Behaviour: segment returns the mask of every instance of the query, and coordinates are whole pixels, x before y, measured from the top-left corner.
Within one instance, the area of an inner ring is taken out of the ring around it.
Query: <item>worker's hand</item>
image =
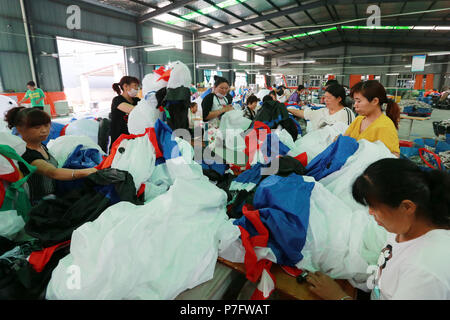
[[[344,292],[337,282],[328,276],[320,272],[316,272],[314,273],[310,273],[306,278],[306,280],[309,285],[308,287],[310,291],[325,300],[339,300],[348,295]]]
[[[223,106],[222,111],[223,109],[223,113],[230,111],[232,111],[234,108],[230,105],[225,105],[227,106]]]

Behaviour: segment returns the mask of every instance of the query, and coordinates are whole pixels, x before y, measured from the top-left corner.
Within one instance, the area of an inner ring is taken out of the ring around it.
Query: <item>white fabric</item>
[[[74,150],[79,144],[83,145],[83,149],[95,149],[99,151],[101,155],[105,154],[101,148],[101,147],[96,144],[90,137],[86,136],[64,135],[66,136],[61,136],[55,139],[50,140],[47,145],[49,151],[58,162],[58,166],[62,167],[68,157]]]
[[[252,121],[250,119],[243,117],[243,110],[233,110],[225,113],[222,117],[220,121],[220,126],[221,136],[216,136],[216,140],[217,139],[223,138],[223,146],[230,150],[237,151],[243,151],[245,148],[245,138],[243,134],[250,126]]]
[[[184,86],[185,87],[189,88],[192,81],[192,79],[189,68],[185,64],[180,61],[177,61],[170,64],[170,68],[172,68],[172,69],[169,80],[167,86],[167,88],[172,88],[172,89]]]
[[[25,153],[26,149],[26,145],[25,141],[20,138],[20,137],[13,135],[9,132],[0,132],[0,144],[5,145],[7,145],[14,149],[18,155],[22,155]]]
[[[342,122],[338,122],[333,125],[322,128],[308,133],[302,137],[299,138],[295,141],[294,148],[291,149],[288,155],[295,157],[304,152],[307,152],[307,157],[308,163],[315,157],[326,149],[334,140],[339,134],[344,134],[348,126]]]
[[[364,208],[353,199],[351,189],[353,183],[359,175],[361,175],[369,165],[381,159],[388,158],[396,158],[385,145],[380,141],[372,142],[362,139],[358,141],[359,146],[356,152],[351,156],[347,160],[340,170],[334,172],[320,180],[321,184],[342,200],[352,210],[360,210]]]
[[[18,106],[16,102],[8,96],[0,95],[0,132],[10,133],[11,131],[12,130],[7,127],[7,123],[8,122],[4,121],[4,116],[6,112],[12,108],[16,107]]]
[[[154,171],[156,157],[154,148],[147,134],[144,136],[132,139],[126,139],[122,140],[111,164],[111,168],[123,170],[129,172],[133,178],[134,183],[137,191],[140,188],[141,184],[146,182],[152,175],[153,169]],[[122,153],[120,152],[121,148],[125,149]]]
[[[91,119],[78,119],[68,124],[65,131],[65,135],[70,136],[70,135],[81,136],[87,136],[91,138],[95,143],[98,143],[98,139],[99,123],[98,121]]]
[[[157,100],[155,95],[156,94],[152,93],[148,96],[148,100],[142,99],[137,104],[130,113],[128,118],[128,122],[127,124],[129,133],[137,135],[144,133],[146,128],[153,127],[158,119],[162,118],[162,114],[157,107]]]
[[[11,240],[13,239],[15,235],[23,229],[25,225],[25,223],[22,217],[17,215],[16,210],[9,210],[7,211],[0,211],[0,236],[7,238]]]
[[[187,289],[192,288],[212,278],[218,254],[218,247],[228,247],[229,236],[225,233],[219,231],[227,228],[230,223],[225,213],[226,197],[225,192],[212,185],[206,177],[193,176],[177,177],[169,191],[143,206],[138,206],[125,202],[121,202],[109,208],[96,220],[85,224],[73,232],[71,246],[71,253],[60,261],[53,273],[46,294],[46,299],[174,299],[179,294]],[[81,280],[79,290],[71,290],[66,286],[69,275],[66,270],[72,265],[79,266]],[[170,167],[174,163],[169,160],[169,172],[173,172]]]
[[[305,120],[309,120],[311,123],[311,129],[316,130],[326,126],[334,124],[337,122],[341,122],[347,125],[347,126],[353,121],[355,117],[353,112],[347,113],[346,107],[331,115],[328,108],[325,107],[317,110],[313,110],[309,108],[305,108],[304,112],[304,116]],[[351,118],[350,119],[350,123],[348,116],[350,114]]]
[[[5,175],[13,173],[15,170],[15,169],[11,164],[6,157],[0,154],[0,176],[3,175]]]
[[[396,235],[392,233],[387,241],[386,245],[390,245],[393,249],[381,252],[377,265],[376,271],[374,276],[380,290],[380,299],[385,300],[450,300],[450,230],[438,229],[429,232],[416,239],[398,243],[395,239]],[[374,290],[371,298],[375,298]]]
[[[350,279],[355,278],[363,282],[369,276],[366,272],[369,265],[374,263],[386,239],[386,233],[385,229],[375,224],[373,219],[367,212],[353,211],[337,197],[322,186],[320,182],[316,182],[311,195],[309,224],[305,244],[302,250],[303,258],[296,266],[301,269],[312,271],[321,271],[334,278]],[[366,239],[381,239],[371,247],[372,255],[364,254]],[[310,177],[305,177],[305,181],[315,181]]]

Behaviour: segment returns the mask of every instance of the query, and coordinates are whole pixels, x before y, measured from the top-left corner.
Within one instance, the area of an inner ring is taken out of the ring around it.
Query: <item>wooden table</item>
[[[308,288],[306,282],[300,284],[297,282],[295,277],[288,275],[278,264],[273,264],[270,270],[272,274],[276,279],[276,289],[281,295],[284,299],[303,300],[322,300],[321,298],[311,292]],[[357,290],[346,280],[337,279],[339,280],[336,280],[344,291],[350,296],[354,299],[356,299]],[[233,263],[224,259],[219,257],[218,260],[221,263],[241,273],[245,274],[245,265],[242,263]]]
[[[416,120],[422,121],[431,119],[431,117],[418,117],[403,115],[401,113],[400,118],[401,119],[411,120],[409,128],[408,137],[408,139],[410,139],[411,131],[412,131],[413,121]]]

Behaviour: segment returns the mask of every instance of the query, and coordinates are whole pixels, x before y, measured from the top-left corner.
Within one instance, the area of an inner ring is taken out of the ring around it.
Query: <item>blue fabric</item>
[[[434,139],[424,138],[426,139],[421,138],[419,139],[415,139],[413,142],[415,147],[420,147],[422,148],[426,146],[432,147],[434,148],[436,144],[436,141]]]
[[[309,162],[306,168],[308,176],[313,176],[317,181],[340,169],[345,163],[349,157],[355,153],[359,146],[358,142],[353,138],[345,136],[340,135],[336,141],[329,146],[321,153]]]
[[[286,155],[290,150],[286,145],[281,142],[276,134],[269,133],[266,138],[261,147],[261,150],[264,156],[266,156],[270,159],[272,159],[277,156],[280,155]],[[272,150],[271,146],[272,144],[272,137],[274,140],[273,144],[274,142],[275,146],[278,142],[278,152],[276,155],[275,152],[272,156],[272,151],[276,150]]]
[[[111,204],[109,205],[113,205],[121,201],[116,191],[114,184],[109,184],[111,185],[107,185],[101,186],[99,185],[94,187],[94,190],[99,193],[103,195],[111,201]]]
[[[438,141],[437,145],[436,146],[435,153],[438,153],[445,152],[450,150],[450,143],[448,143],[444,141]]]
[[[181,153],[178,147],[178,145],[174,138],[172,138],[172,129],[165,123],[158,119],[154,127],[157,139],[158,145],[163,154],[163,159],[167,160],[181,156]],[[159,160],[159,163],[163,163],[166,161]]]
[[[212,92],[212,89],[210,88],[206,90],[201,96],[202,99],[204,99],[208,94]]]
[[[77,169],[92,168],[98,165],[102,162],[102,157],[98,149],[88,149],[80,150],[84,147],[80,143],[69,156],[62,167],[64,168]]]
[[[295,174],[292,174],[287,177],[282,177],[275,175],[268,177],[260,183],[255,193],[253,201],[254,207],[259,210],[261,221],[269,231],[268,247],[272,249],[277,259],[277,263],[281,265],[293,266],[303,259],[301,252],[304,246],[309,222],[310,202],[311,193],[314,187],[314,183],[304,181],[303,177]],[[238,225],[246,229],[252,237],[258,234],[250,221],[244,216],[232,222],[236,225]]]
[[[226,164],[218,164],[214,162],[209,164],[204,161],[202,161],[201,165],[203,170],[213,170],[217,172],[218,174],[223,175],[225,174],[225,171],[230,167]]]
[[[243,172],[232,181],[244,184],[251,183],[258,185],[262,178],[261,173],[261,168],[264,166],[260,163],[258,163],[254,165],[249,169]]]

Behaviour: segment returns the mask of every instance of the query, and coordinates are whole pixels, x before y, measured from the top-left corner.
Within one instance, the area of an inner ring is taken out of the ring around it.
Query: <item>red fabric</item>
[[[283,266],[281,266],[282,270],[289,275],[293,277],[297,277],[303,273],[303,270],[295,267]]]
[[[140,197],[145,191],[145,184],[141,184],[141,185],[137,193],[137,197]]]
[[[276,281],[275,277],[270,273],[270,268],[272,264],[272,262],[268,261],[270,262],[270,266],[269,263],[266,269],[265,267],[265,269],[269,275],[272,280],[273,284],[273,289],[269,292],[267,297],[264,296],[263,292],[258,289],[260,288],[256,288],[250,299],[251,300],[265,300],[269,298],[272,293],[275,289],[275,285]]]
[[[268,134],[271,133],[271,129],[264,123],[259,121],[255,121],[253,129],[245,136],[245,143],[246,147],[244,153],[248,156],[248,160],[246,165],[246,169],[250,169],[251,165],[250,164],[253,160],[256,151],[260,149]],[[256,139],[256,144],[250,144],[250,141],[255,141]],[[265,130],[259,130],[263,128]]]
[[[64,246],[70,243],[70,240],[63,242],[48,248],[46,248],[40,251],[36,251],[31,253],[28,260],[31,265],[36,272],[42,272],[48,262],[57,248]]]
[[[65,134],[65,132],[67,128],[70,123],[68,124],[67,124],[62,128],[60,132],[60,136],[64,136]]]
[[[308,162],[307,159],[307,153],[305,152],[295,157],[296,161],[297,160],[305,167],[306,167]]]
[[[97,166],[95,168],[99,170],[105,169],[111,167],[111,165],[121,142],[126,139],[133,139],[141,137],[148,135],[149,139],[153,146],[155,150],[156,154],[156,158],[162,157],[164,155],[161,151],[157,142],[156,135],[154,128],[147,128],[145,133],[137,135],[130,134],[128,135],[124,134],[120,135],[118,139],[113,143],[109,156],[107,157]]]
[[[238,176],[239,174],[243,172],[242,168],[239,166],[234,164],[230,164],[230,169],[233,171],[234,175]]]
[[[2,181],[0,179],[0,208],[2,207],[4,200],[6,191],[4,185]]]
[[[19,180],[20,178],[20,174],[18,169],[14,163],[12,159],[9,158],[4,156],[4,157],[11,165],[14,170],[12,173],[1,175],[0,176],[1,179],[10,182],[15,182]]]
[[[413,147],[413,145],[414,143],[410,141],[400,140],[399,141],[399,146],[402,147]]]

